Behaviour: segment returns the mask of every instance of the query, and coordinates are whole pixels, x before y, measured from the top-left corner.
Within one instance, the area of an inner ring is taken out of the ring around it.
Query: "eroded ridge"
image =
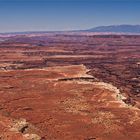
[[[140,113],[139,109],[129,106],[122,101],[125,99],[125,94],[121,93],[118,88],[110,84],[103,82],[101,82],[93,76],[86,74],[90,71],[83,65],[70,65],[68,66],[58,66],[39,69],[17,70],[1,70],[0,73],[1,78],[0,93],[1,97],[0,100],[1,110],[0,108],[1,121],[0,130],[1,138],[5,140],[13,140],[13,138],[19,140],[35,139],[36,140],[42,139],[49,140],[90,140],[94,139],[99,140],[139,140],[140,136]]]
[[[140,63],[140,35],[124,35],[120,34],[116,35],[104,34],[85,33],[81,32],[77,34],[73,33],[66,33],[62,34],[54,33],[36,34],[13,35],[9,34],[0,36],[0,70],[18,70],[41,69],[47,67],[58,66],[75,65],[84,64],[87,68],[91,69],[89,73],[105,83],[110,83],[119,88],[122,93],[127,93],[125,102],[140,109]]]

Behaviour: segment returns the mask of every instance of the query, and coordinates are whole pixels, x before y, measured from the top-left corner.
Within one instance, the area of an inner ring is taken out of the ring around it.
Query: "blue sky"
[[[29,31],[52,31],[65,30],[86,29],[103,25],[111,25],[116,24],[114,25],[123,24],[140,24],[140,0],[0,0],[0,32],[6,32]]]

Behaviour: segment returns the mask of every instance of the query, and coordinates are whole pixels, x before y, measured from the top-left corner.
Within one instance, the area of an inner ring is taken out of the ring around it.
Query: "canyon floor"
[[[0,39],[0,139],[3,140],[140,140],[140,36],[136,35],[114,35],[68,34],[53,34],[35,34],[8,36],[1,36]]]

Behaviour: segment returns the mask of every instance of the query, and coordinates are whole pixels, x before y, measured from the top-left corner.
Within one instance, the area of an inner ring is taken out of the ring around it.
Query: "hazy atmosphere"
[[[139,12],[140,14],[140,1],[138,0],[0,0],[0,32],[6,32],[29,31],[52,31],[69,30],[73,30],[86,29],[98,26],[105,25],[130,24],[135,25],[140,23]]]

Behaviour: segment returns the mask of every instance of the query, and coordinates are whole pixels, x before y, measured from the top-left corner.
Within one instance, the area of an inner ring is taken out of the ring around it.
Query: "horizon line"
[[[48,32],[75,32],[80,31],[78,32],[83,31],[87,31],[91,29],[93,29],[98,27],[102,27],[117,26],[140,26],[140,24],[113,24],[111,25],[101,25],[93,27],[86,29],[76,29],[66,30],[68,29],[64,30],[32,30],[18,31],[14,31],[0,32],[0,34],[14,34],[18,33],[16,34],[21,33],[29,33],[33,32],[31,33],[35,32],[34,33],[40,32],[44,33],[42,32],[46,33],[44,32],[48,33],[46,32],[50,33]]]

